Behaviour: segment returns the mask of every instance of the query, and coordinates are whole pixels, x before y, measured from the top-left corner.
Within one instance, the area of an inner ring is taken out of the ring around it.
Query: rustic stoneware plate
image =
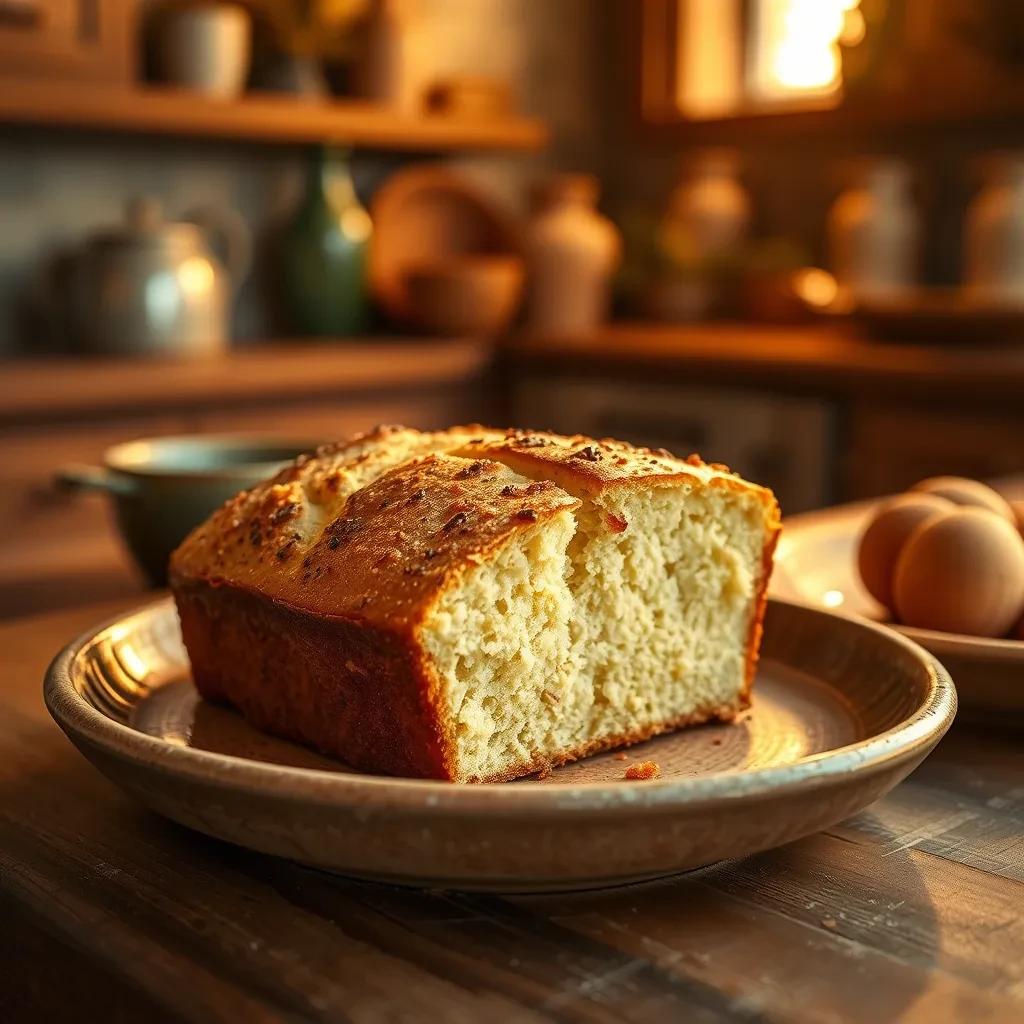
[[[770,591],[780,598],[877,620],[884,619],[887,611],[868,594],[861,583],[856,566],[856,551],[860,536],[875,506],[875,502],[863,502],[787,518],[778,546]],[[1024,641],[989,639],[896,625],[892,627],[940,659],[956,681],[961,709],[972,718],[1005,720],[1008,714],[1024,719]]]
[[[50,712],[81,751],[113,781],[157,811],[194,829],[240,845],[344,873],[423,886],[501,890],[596,887],[661,876],[765,849],[820,830],[867,806],[905,777],[937,743],[956,713],[956,691],[942,667],[907,638],[870,623],[773,600],[768,610],[763,658],[752,707],[737,723],[686,730],[632,747],[627,759],[610,752],[556,770],[547,778],[496,785],[461,785],[370,776],[250,729],[234,712],[202,703],[193,688],[172,602],[167,598],[87,633],[62,651],[49,670],[44,691]],[[661,779],[625,781],[628,764],[649,759],[660,764]]]

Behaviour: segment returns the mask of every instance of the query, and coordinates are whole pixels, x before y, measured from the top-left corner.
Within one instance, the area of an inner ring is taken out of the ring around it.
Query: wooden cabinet
[[[134,0],[0,0],[0,91],[4,88],[2,80],[4,76],[39,78],[49,83],[62,79],[85,79],[115,83],[128,83],[134,76],[134,56],[137,47]]]
[[[769,392],[606,379],[568,379],[524,375],[515,386],[513,421],[528,426],[600,437],[614,437],[653,447],[664,447],[683,455],[698,451],[706,460],[723,462],[746,477],[771,485],[784,509],[795,513],[828,504],[832,496],[831,459],[834,410],[829,403],[811,398],[774,395]]]
[[[905,401],[853,401],[849,407],[846,443],[842,455],[843,496],[854,499],[898,492],[927,477],[950,474],[987,479],[1019,474],[1024,467],[1024,405],[1018,403],[996,408],[960,408],[945,404],[940,408]]]
[[[924,477],[947,474],[995,478],[1024,473],[1024,350],[1008,345],[991,348],[875,343],[856,333],[825,326],[773,327],[733,324],[674,326],[624,323],[612,325],[585,339],[523,336],[509,343],[504,353],[516,400],[511,418],[526,425],[613,436],[683,452],[696,450],[774,488],[786,513],[900,491]]]

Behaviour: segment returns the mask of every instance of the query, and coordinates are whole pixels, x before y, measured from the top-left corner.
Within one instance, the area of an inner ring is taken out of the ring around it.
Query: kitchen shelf
[[[931,133],[956,125],[983,131],[988,128],[1010,126],[1019,131],[1024,108],[1019,89],[1008,89],[983,92],[961,91],[953,95],[939,90],[923,90],[918,94],[881,97],[852,97],[837,103],[821,103],[805,108],[751,109],[716,118],[689,118],[667,110],[660,116],[648,112],[642,129],[649,139],[683,145],[710,145],[807,140],[815,138],[832,140],[879,134],[897,134],[900,138]]]
[[[204,406],[223,408],[245,403],[266,402],[269,408],[288,398],[383,393],[390,391],[466,385],[476,381],[490,363],[493,347],[480,339],[377,338],[304,340],[246,345],[214,358],[196,360],[59,357],[0,361],[0,376],[6,384],[0,396],[0,426],[117,415],[136,409],[152,413],[166,407],[177,409]]]
[[[884,394],[920,398],[942,396],[959,402],[1018,404],[1024,381],[1024,348],[1009,346],[992,349],[873,341],[839,325],[776,326],[741,323],[678,325],[618,322],[581,337],[522,335],[506,340],[502,355],[513,365],[544,376],[558,368],[577,374],[606,375],[618,380],[635,376],[665,380],[726,380],[733,384],[842,395],[879,396]]]
[[[546,145],[548,133],[542,121],[515,115],[502,115],[486,118],[400,113],[375,104],[354,100],[311,100],[273,94],[249,94],[234,100],[219,100],[169,88],[121,88],[0,78],[0,123],[195,138],[212,138],[275,144],[335,142],[377,149],[404,150],[447,150],[480,149],[536,150]]]

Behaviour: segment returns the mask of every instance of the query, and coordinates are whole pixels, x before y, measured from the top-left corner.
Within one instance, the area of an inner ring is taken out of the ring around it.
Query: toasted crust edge
[[[432,696],[432,674],[426,671],[411,629],[388,630],[355,620],[318,616],[230,585],[215,587],[204,580],[177,586],[174,596],[196,687],[203,699],[235,707],[255,728],[314,748],[357,769],[399,776],[452,779],[453,757]],[[270,686],[259,685],[267,677],[275,682]]]

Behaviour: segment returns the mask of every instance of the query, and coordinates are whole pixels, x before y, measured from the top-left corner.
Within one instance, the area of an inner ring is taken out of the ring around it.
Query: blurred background
[[[933,473],[1012,478],[1024,461],[1024,3],[998,0],[0,0],[0,617],[127,593],[160,580],[166,549],[205,510],[294,451],[387,421],[425,428],[472,420],[619,437],[723,462],[775,489],[787,514],[896,491]]]

